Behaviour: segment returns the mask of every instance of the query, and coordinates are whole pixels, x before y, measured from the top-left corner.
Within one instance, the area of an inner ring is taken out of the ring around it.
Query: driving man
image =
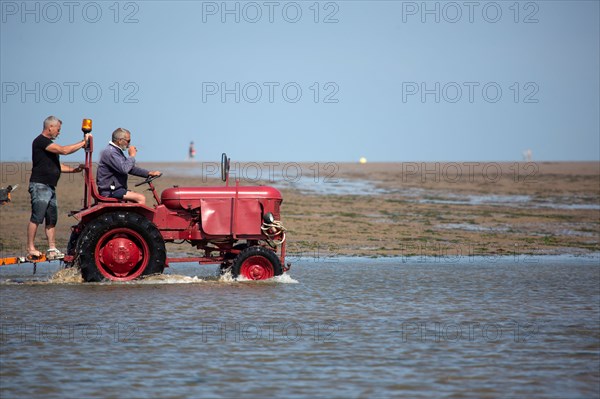
[[[98,165],[96,182],[100,195],[107,197],[121,199],[145,205],[145,195],[128,190],[127,186],[128,174],[143,177],[162,175],[160,171],[151,171],[135,166],[136,161],[135,157],[137,153],[135,146],[130,145],[131,139],[131,133],[127,129],[121,128],[117,128],[112,134],[112,139],[107,147],[102,151]],[[129,158],[123,153],[127,150]]]

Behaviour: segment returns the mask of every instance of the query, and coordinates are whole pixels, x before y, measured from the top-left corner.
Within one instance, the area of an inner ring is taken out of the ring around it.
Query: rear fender
[[[90,221],[107,212],[122,211],[127,211],[139,213],[151,221],[154,219],[155,209],[142,205],[134,203],[100,203],[92,207],[81,211],[73,215],[81,224],[86,224]]]

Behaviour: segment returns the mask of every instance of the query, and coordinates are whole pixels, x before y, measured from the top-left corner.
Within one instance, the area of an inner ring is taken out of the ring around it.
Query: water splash
[[[230,283],[231,282],[235,282],[236,280],[232,275],[231,271],[230,269],[225,272],[226,273],[221,274],[218,280],[220,282],[226,282]]]
[[[200,283],[206,281],[196,276],[174,275],[160,274],[155,275],[151,275],[138,280],[134,280],[129,282],[135,284],[183,284]]]
[[[79,269],[73,267],[58,270],[48,278],[20,279],[12,279],[0,280],[0,284],[5,285],[12,285],[25,284],[29,285],[62,284],[88,284],[111,285],[141,285],[164,284],[188,284],[211,283],[241,283],[241,282],[253,284],[268,283],[295,284],[299,282],[286,273],[267,280],[259,280],[261,281],[250,280],[242,276],[235,278],[232,277],[231,270],[221,275],[205,277],[192,276],[176,274],[159,274],[147,276],[129,281],[104,281],[96,283],[88,283],[84,282]]]
[[[53,284],[74,284],[83,283],[83,279],[79,270],[80,269],[74,268],[66,268],[58,270],[57,272],[48,279],[48,283]]]
[[[284,273],[281,275],[273,277],[273,279],[272,280],[278,282],[276,283],[289,284],[298,284],[299,282],[300,281],[296,280],[286,273]]]
[[[296,284],[300,282],[292,278],[289,274],[285,273],[281,275],[275,276],[269,279],[265,280],[252,280],[248,279],[242,275],[238,276],[237,278],[233,278],[230,271],[229,271],[220,277],[219,281],[226,282],[235,282],[254,283],[258,284],[263,283],[274,283],[272,282],[283,284]]]

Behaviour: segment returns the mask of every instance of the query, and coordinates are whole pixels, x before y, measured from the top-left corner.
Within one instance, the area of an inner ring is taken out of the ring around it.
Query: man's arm
[[[86,134],[83,141],[71,145],[63,146],[53,143],[47,146],[45,150],[56,154],[63,155],[67,155],[71,154],[84,147],[87,143],[88,139],[91,134]]]
[[[76,173],[80,172],[84,169],[84,165],[83,164],[79,164],[77,168],[73,168],[67,165],[61,163],[61,172],[64,173]]]
[[[126,175],[130,173],[131,169],[135,167],[135,158],[127,158],[119,152],[121,151],[119,149],[109,147],[106,153],[103,153],[101,157],[101,163],[105,163],[109,168],[111,170],[121,175]]]
[[[145,178],[148,177],[150,172],[147,170],[143,168],[137,166],[133,166],[131,170],[130,169],[129,174],[136,176],[143,177]]]

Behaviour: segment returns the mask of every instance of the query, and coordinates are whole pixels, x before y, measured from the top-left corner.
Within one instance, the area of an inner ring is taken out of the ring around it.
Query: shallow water
[[[450,259],[421,257],[385,259],[340,258],[299,259],[288,274],[266,282],[240,282],[217,278],[213,267],[178,264],[168,274],[135,282],[83,284],[75,273],[60,270],[58,263],[40,265],[34,277],[30,265],[3,267],[0,271],[1,340],[0,397],[159,397],[328,397],[555,397],[598,397],[600,389],[600,257],[499,257]]]
[[[600,206],[594,198],[595,203],[577,203],[591,200],[584,198],[580,198],[572,196],[568,197],[546,198],[534,197],[527,195],[461,195],[450,193],[444,193],[422,190],[416,191],[427,198],[418,199],[418,203],[431,204],[464,205],[493,205],[508,206],[522,208],[543,208],[573,210],[599,210]],[[409,197],[414,196],[415,190],[411,190],[408,195]]]

